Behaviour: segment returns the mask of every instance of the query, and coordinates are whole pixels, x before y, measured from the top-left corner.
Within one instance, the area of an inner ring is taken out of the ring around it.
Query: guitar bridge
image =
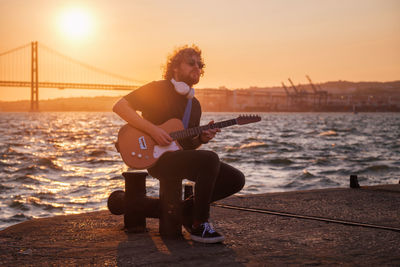
[[[138,142],[139,140],[139,145],[142,150],[146,150],[147,149],[146,140],[145,142],[145,138],[146,137],[143,136],[139,137]]]

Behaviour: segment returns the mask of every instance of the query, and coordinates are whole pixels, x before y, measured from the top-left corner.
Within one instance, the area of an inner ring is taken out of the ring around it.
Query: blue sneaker
[[[201,224],[196,228],[192,228],[191,231],[191,239],[198,242],[205,243],[218,243],[224,241],[225,237],[220,234],[214,230],[211,224],[207,222],[205,222]]]

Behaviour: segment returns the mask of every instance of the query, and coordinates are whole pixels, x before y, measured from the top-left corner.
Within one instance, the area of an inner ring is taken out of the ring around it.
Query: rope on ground
[[[363,227],[394,231],[396,232],[400,232],[400,228],[390,227],[384,226],[365,223],[355,222],[328,218],[313,216],[302,215],[289,213],[285,212],[281,212],[268,210],[255,208],[250,208],[223,204],[213,203],[212,206],[228,209],[260,213],[287,217],[303,219],[320,221],[341,224],[346,225]]]

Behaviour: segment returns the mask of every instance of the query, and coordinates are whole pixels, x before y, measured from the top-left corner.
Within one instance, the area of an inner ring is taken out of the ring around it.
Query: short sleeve
[[[124,97],[128,102],[132,108],[139,111],[143,111],[148,107],[149,103],[153,98],[156,93],[155,91],[156,85],[155,87],[155,82],[151,82],[151,83],[145,85],[133,91]]]

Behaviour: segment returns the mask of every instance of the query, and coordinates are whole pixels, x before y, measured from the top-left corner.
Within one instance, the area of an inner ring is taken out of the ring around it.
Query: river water
[[[240,194],[247,194],[301,190],[335,187],[348,187],[350,174],[358,174],[360,185],[398,183],[400,178],[400,113],[263,113],[261,122],[240,126],[225,128],[218,134],[216,138],[202,148],[216,151],[222,160],[229,163],[242,170],[246,176],[246,185]],[[106,209],[106,202],[109,195],[114,190],[123,189],[124,183],[121,173],[128,170],[114,147],[117,131],[125,123],[111,112],[46,112],[41,113],[0,113],[0,229],[28,219],[64,214],[72,214]],[[202,125],[212,119],[219,121],[239,116],[235,113],[203,113]],[[158,189],[157,179],[147,179],[148,195],[157,195]]]

